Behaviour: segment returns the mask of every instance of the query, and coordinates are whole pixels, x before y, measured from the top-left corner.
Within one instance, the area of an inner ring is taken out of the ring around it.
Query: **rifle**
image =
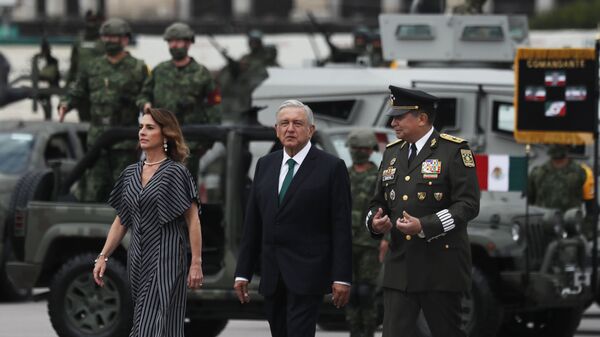
[[[237,77],[239,75],[240,71],[240,63],[229,56],[226,49],[219,44],[211,33],[207,34],[209,42],[221,55],[226,61],[233,77]]]
[[[336,46],[331,40],[331,33],[322,25],[317,21],[313,14],[309,11],[307,15],[311,24],[324,38],[330,50],[330,54],[329,61],[333,63],[355,63],[359,53],[352,49],[342,49]],[[318,61],[321,63],[323,61]]]

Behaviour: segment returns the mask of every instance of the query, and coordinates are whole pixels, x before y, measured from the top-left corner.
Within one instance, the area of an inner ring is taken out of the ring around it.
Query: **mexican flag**
[[[494,191],[522,191],[526,188],[527,174],[527,162],[526,157],[521,157],[502,155],[475,154],[476,167],[479,184],[481,190]]]

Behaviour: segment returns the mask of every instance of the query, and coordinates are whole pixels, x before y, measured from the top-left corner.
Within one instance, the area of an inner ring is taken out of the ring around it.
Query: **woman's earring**
[[[163,144],[164,151],[166,152],[168,151],[168,147],[166,138],[165,137]]]

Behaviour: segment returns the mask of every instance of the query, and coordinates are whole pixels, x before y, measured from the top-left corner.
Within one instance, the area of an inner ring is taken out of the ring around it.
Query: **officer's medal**
[[[423,178],[426,179],[436,179],[441,172],[442,165],[440,160],[436,159],[427,159],[421,163],[421,173],[423,174]]]
[[[391,166],[389,167],[383,171],[382,176],[382,181],[384,182],[388,181],[393,180],[395,176],[396,168],[395,168]]]

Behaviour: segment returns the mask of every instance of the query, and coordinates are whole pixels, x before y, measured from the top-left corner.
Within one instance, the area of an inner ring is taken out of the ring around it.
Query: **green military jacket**
[[[372,239],[370,233],[365,227],[364,221],[369,204],[374,192],[375,188],[378,170],[376,164],[370,163],[372,166],[367,170],[363,172],[357,172],[351,167],[348,168],[350,180],[352,197],[352,242],[354,246],[371,247],[378,247],[379,243],[378,241]]]
[[[583,186],[586,179],[586,174],[581,165],[571,160],[565,167],[559,168],[553,167],[551,162],[546,163],[533,169],[528,180],[528,197],[531,204],[543,207],[559,209],[565,211],[571,208],[581,207],[583,200]]]
[[[90,61],[96,58],[104,55],[104,50],[103,43],[99,39],[93,40],[85,40],[82,34],[74,44],[71,51],[70,66],[67,77],[67,86],[75,82],[80,69],[85,68]]]
[[[180,124],[208,124],[218,124],[221,120],[219,105],[221,98],[215,82],[207,68],[191,59],[190,63],[182,67],[177,67],[171,60],[160,63],[152,72],[144,84],[143,88],[137,101],[137,105],[141,108],[148,102],[157,108],[164,108],[173,112],[177,117]]]
[[[137,97],[148,74],[148,69],[144,62],[128,54],[123,59],[113,65],[106,57],[99,57],[92,60],[86,68],[81,68],[76,81],[69,89],[67,94],[62,101],[70,109],[79,101],[88,99],[91,105],[90,112],[91,116],[90,129],[88,136],[88,146],[94,143],[101,133],[113,126],[136,126],[138,122],[139,111],[135,103]]]
[[[467,231],[467,223],[478,214],[480,194],[473,155],[466,142],[459,138],[439,133],[434,130],[431,136],[408,168],[407,162],[409,147],[408,143],[400,140],[389,145],[384,154],[378,175],[375,193],[371,201],[366,219],[367,225],[372,232],[372,219],[378,208],[382,208],[385,214],[389,215],[393,225],[390,235],[391,239],[388,253],[385,259],[385,269],[383,286],[409,292],[432,291],[467,291],[471,284],[471,258],[470,247]],[[395,228],[396,220],[403,217],[403,210],[420,220],[424,235],[406,235]],[[383,235],[374,233],[375,238]]]

